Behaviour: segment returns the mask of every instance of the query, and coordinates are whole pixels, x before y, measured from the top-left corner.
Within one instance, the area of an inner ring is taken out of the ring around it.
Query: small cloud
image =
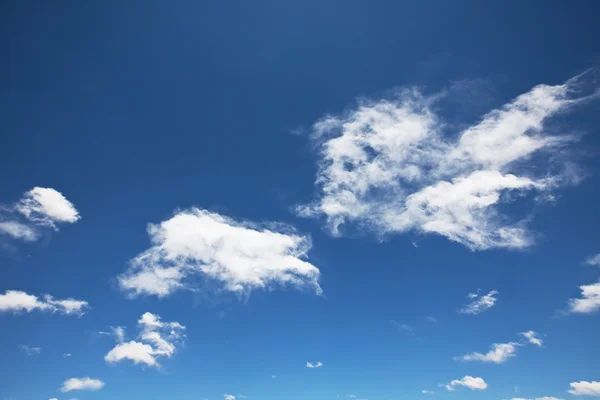
[[[427,390],[422,390],[422,392],[423,394],[432,395],[436,392],[428,390]]]
[[[574,382],[570,383],[571,390],[568,392],[577,396],[583,395],[590,396],[600,396],[600,382],[594,381],[590,382],[586,381],[582,381],[578,382]]]
[[[595,254],[597,255],[591,256],[585,259],[584,263],[588,265],[596,266],[600,266],[600,254]]]
[[[524,336],[526,340],[530,343],[535,345],[539,347],[542,347],[543,343],[543,341],[539,338],[537,333],[533,331],[529,331],[520,333],[520,335]]]
[[[498,294],[498,291],[492,289],[487,295],[481,296],[477,293],[470,293],[467,297],[473,301],[468,304],[464,307],[458,311],[459,313],[475,315],[479,314],[493,307],[497,300],[494,296]]]
[[[324,365],[319,361],[318,362],[314,364],[310,362],[306,362],[306,363],[305,367],[310,368],[320,368]]]
[[[106,385],[102,381],[98,379],[94,379],[87,377],[81,378],[71,378],[65,381],[62,386],[60,390],[62,392],[68,392],[76,390],[85,390],[96,391],[101,389]]]
[[[84,309],[88,308],[88,302],[77,300],[71,298],[62,300],[55,300],[51,295],[43,295],[41,299],[36,296],[22,291],[12,290],[8,290],[4,294],[0,294],[0,312],[11,312],[15,313],[22,312],[31,312],[35,310],[50,312],[57,312],[68,315],[74,314],[80,316],[84,314]]]
[[[62,357],[65,358],[71,357],[73,355],[69,353],[64,353]]]
[[[224,395],[224,400],[235,400],[236,398],[236,396],[229,394],[224,394],[223,397]]]
[[[41,348],[39,347],[29,347],[31,346],[21,344],[19,347],[21,351],[22,352],[29,356],[35,355],[39,355],[41,352]]]
[[[582,293],[580,298],[571,299],[567,302],[569,307],[568,312],[573,313],[592,313],[600,310],[600,282],[596,282],[598,283],[587,285],[583,285],[579,287]]]
[[[272,379],[276,379],[278,377],[276,375],[272,375],[271,377]]]
[[[454,380],[447,384],[443,386],[449,391],[454,391],[457,386],[461,386],[466,387],[472,390],[483,390],[487,389],[487,384],[482,378],[469,376],[468,375],[460,379]]]

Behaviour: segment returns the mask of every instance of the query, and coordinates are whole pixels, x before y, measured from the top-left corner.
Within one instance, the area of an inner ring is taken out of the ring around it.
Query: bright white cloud
[[[28,219],[38,225],[48,226],[56,229],[56,223],[72,223],[77,222],[80,218],[79,214],[72,203],[65,198],[63,194],[52,188],[36,187],[25,193],[23,197],[15,207],[15,210],[22,214]]]
[[[466,314],[476,315],[493,307],[497,300],[495,297],[498,293],[496,290],[491,290],[488,294],[481,296],[476,293],[469,293],[468,298],[472,300],[471,302],[461,309],[458,312]]]
[[[223,397],[224,395],[224,400],[235,400],[236,398],[236,396],[229,394],[224,394]]]
[[[320,368],[324,365],[319,361],[316,363],[306,362],[306,365],[304,365],[308,368]]]
[[[4,294],[0,294],[0,312],[31,312],[35,310],[53,312],[58,312],[62,314],[71,315],[71,314],[80,316],[84,314],[84,310],[88,307],[88,302],[73,299],[55,300],[51,295],[44,295],[41,299],[36,296],[28,294],[22,291],[9,290]]]
[[[186,328],[177,322],[163,322],[159,316],[146,311],[138,322],[141,328],[141,332],[138,341],[133,340],[128,342],[123,342],[124,337],[123,328],[112,328],[118,344],[105,355],[105,361],[109,363],[116,363],[126,359],[131,361],[135,364],[143,364],[153,367],[160,367],[158,360],[161,358],[170,358],[174,355],[177,346],[185,337],[182,333]]]
[[[433,395],[435,392],[434,391],[426,390],[422,390],[423,395],[424,394]]]
[[[460,379],[451,381],[450,383],[443,386],[449,391],[454,391],[457,386],[461,386],[466,387],[472,390],[485,390],[488,386],[486,382],[482,378],[469,376],[468,375]]]
[[[520,333],[528,342],[535,345],[542,348],[543,342],[535,331],[530,330],[525,332]]]
[[[318,283],[320,272],[316,267],[304,260],[311,246],[310,237],[296,235],[291,228],[273,224],[268,228],[253,224],[241,222],[204,210],[194,208],[190,210],[177,213],[174,217],[157,225],[150,224],[148,231],[154,246],[132,259],[130,269],[119,277],[119,286],[133,296],[146,295],[166,296],[179,289],[189,287],[189,281],[195,274],[220,282],[226,291],[240,293],[259,288],[271,288],[276,285],[313,288],[317,294],[321,294],[321,289]]]
[[[519,344],[514,342],[510,342],[508,343],[496,343],[491,346],[491,350],[484,354],[476,352],[459,357],[454,358],[457,360],[468,361],[475,361],[490,362],[500,364],[505,362],[509,359],[516,356],[516,352]]]
[[[594,381],[590,382],[586,381],[582,381],[578,382],[574,382],[570,383],[571,390],[569,390],[569,393],[579,396],[579,395],[596,396],[600,396],[600,382]]]
[[[584,285],[580,286],[581,294],[581,298],[571,299],[568,301],[569,306],[569,311],[573,313],[591,313],[600,310],[600,282],[596,282],[598,283],[588,285]]]
[[[31,346],[21,344],[19,347],[22,352],[30,356],[33,355],[37,355],[41,353],[41,348],[39,347],[29,347]]]
[[[105,384],[100,380],[87,377],[81,378],[71,378],[65,381],[62,386],[60,390],[63,392],[68,392],[76,390],[87,390],[94,391],[99,390],[103,388]]]
[[[366,101],[344,115],[326,117],[313,125],[313,139],[319,146],[319,162],[316,183],[320,190],[319,198],[312,203],[298,208],[299,216],[325,217],[329,231],[334,235],[341,235],[340,227],[352,223],[381,235],[413,231],[441,235],[475,250],[494,248],[525,248],[534,242],[524,220],[512,222],[499,212],[498,205],[514,200],[515,195],[530,193],[546,193],[575,180],[566,162],[553,164],[547,156],[545,164],[528,165],[524,162],[541,153],[556,155],[575,138],[567,135],[551,135],[544,128],[550,117],[569,110],[574,105],[598,96],[584,96],[580,91],[586,88],[587,73],[556,86],[539,85],[500,108],[490,111],[477,123],[458,133],[455,140],[445,134],[446,124],[434,111],[439,94],[427,98],[416,90],[403,90],[393,100]]]
[[[37,240],[38,234],[34,229],[24,224],[14,221],[2,221],[0,224],[0,234],[6,234],[10,236],[15,239],[20,239],[31,242]]]

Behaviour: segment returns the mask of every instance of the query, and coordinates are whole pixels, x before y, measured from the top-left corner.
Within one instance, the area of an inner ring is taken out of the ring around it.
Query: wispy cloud
[[[50,295],[43,295],[42,298],[20,291],[10,290],[0,295],[0,312],[13,312],[13,313],[38,311],[53,312],[69,315],[76,315],[80,316],[84,314],[84,310],[88,307],[88,302],[79,300],[72,299],[56,300]]]
[[[29,347],[31,346],[21,344],[19,347],[21,351],[22,352],[30,356],[33,355],[38,355],[40,354],[42,349],[39,347]]]
[[[310,368],[321,368],[323,365],[323,363],[319,361],[315,363],[314,364],[310,362],[306,362],[305,367]]]
[[[477,293],[469,293],[468,298],[472,300],[469,304],[459,310],[459,313],[475,315],[479,314],[493,307],[497,300],[495,296],[499,293],[495,290],[491,290],[488,294],[481,296]]]
[[[541,347],[543,343],[536,332],[532,331],[523,332],[518,334],[523,337],[523,340],[519,342],[497,343],[492,344],[490,350],[486,353],[481,353],[477,352],[453,358],[456,360],[463,361],[474,361],[489,362],[499,364],[503,363],[516,356],[518,348],[528,344],[532,344]]]
[[[533,237],[527,227],[527,218],[513,220],[500,212],[499,204],[517,200],[518,195],[535,193],[548,195],[563,186],[579,182],[572,163],[564,159],[563,149],[576,140],[576,136],[551,134],[546,127],[552,117],[596,97],[596,87],[588,82],[588,74],[583,74],[557,86],[539,85],[504,105],[485,114],[479,122],[453,135],[446,134],[446,124],[435,111],[440,94],[426,96],[416,89],[398,90],[395,98],[361,102],[357,107],[342,115],[325,117],[314,124],[312,138],[318,146],[320,158],[316,183],[320,191],[316,201],[296,208],[299,216],[324,217],[328,230],[335,236],[341,235],[343,225],[354,224],[380,235],[414,231],[424,234],[437,234],[476,250],[495,248],[523,248],[533,244]],[[531,162],[532,157],[545,153],[545,162],[541,159]]]
[[[589,265],[596,266],[600,266],[600,254],[596,254],[596,255],[586,258],[584,262]]]
[[[305,260],[311,245],[310,237],[299,235],[290,227],[279,224],[255,224],[239,221],[214,213],[194,208],[187,211],[178,212],[174,217],[157,225],[151,224],[148,231],[154,246],[132,259],[130,269],[118,278],[120,287],[132,296],[145,295],[167,296],[180,289],[189,288],[192,277],[197,276],[220,283],[224,291],[236,293],[247,293],[255,289],[279,287],[308,287],[321,295],[321,289],[318,282],[320,274],[319,269]]]

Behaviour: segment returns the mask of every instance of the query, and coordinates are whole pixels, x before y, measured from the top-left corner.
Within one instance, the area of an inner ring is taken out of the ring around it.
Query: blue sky
[[[204,1],[54,2],[28,1],[0,5],[1,84],[0,197],[0,400],[54,399],[311,400],[508,399],[572,399],[600,397],[600,245],[598,241],[600,172],[598,4],[594,1],[464,2],[254,1]]]

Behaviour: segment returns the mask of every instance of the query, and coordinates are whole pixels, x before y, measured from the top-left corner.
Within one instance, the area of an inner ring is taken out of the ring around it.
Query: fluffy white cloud
[[[585,261],[585,263],[589,265],[600,266],[600,254],[596,254],[596,255],[588,257]]]
[[[223,397],[224,395],[224,400],[235,400],[236,398],[236,396],[229,394],[224,394]]]
[[[583,74],[557,86],[539,85],[500,108],[490,111],[478,123],[454,135],[445,135],[446,124],[433,111],[440,94],[425,98],[418,90],[404,90],[394,100],[366,101],[344,115],[326,117],[313,125],[313,139],[319,146],[320,159],[316,182],[320,190],[319,198],[314,202],[296,209],[301,216],[324,216],[331,234],[340,235],[342,225],[352,223],[381,235],[412,231],[438,234],[477,250],[499,247],[522,248],[531,245],[533,240],[523,221],[510,222],[498,209],[498,205],[512,200],[517,194],[537,192],[546,193],[562,185],[576,181],[568,163],[553,164],[548,156],[544,162],[529,166],[524,162],[541,153],[556,155],[575,137],[549,134],[543,127],[551,117],[597,95],[584,96],[580,89],[586,89],[587,74]]]
[[[435,393],[434,391],[426,390],[422,390],[422,393],[425,394],[433,395]]]
[[[468,375],[460,379],[451,381],[450,383],[443,386],[449,391],[454,391],[457,386],[461,386],[466,387],[472,390],[485,390],[488,386],[486,382],[482,378],[469,376]]]
[[[487,310],[494,306],[497,300],[494,296],[498,294],[497,290],[491,290],[488,294],[481,296],[477,293],[469,293],[468,298],[472,300],[471,302],[458,311],[461,313],[475,315]]]
[[[600,382],[594,381],[590,382],[586,381],[582,381],[578,382],[574,382],[570,383],[571,390],[569,390],[569,393],[576,395],[600,396]]]
[[[195,208],[178,213],[170,219],[157,225],[150,224],[148,230],[153,246],[132,260],[130,269],[118,278],[120,287],[134,296],[143,294],[164,297],[181,288],[189,287],[189,279],[196,274],[221,283],[224,290],[232,292],[247,292],[257,288],[270,288],[277,284],[298,287],[310,287],[320,294],[321,289],[318,283],[320,272],[316,267],[304,260],[311,245],[309,237],[297,235],[291,228],[273,224],[269,228],[238,221],[204,210]]]
[[[51,295],[44,295],[42,299],[22,291],[8,290],[4,294],[0,294],[0,312],[30,312],[36,310],[52,312],[57,312],[68,315],[74,314],[80,316],[84,314],[84,310],[88,307],[88,302],[73,299],[55,300]]]
[[[38,234],[34,229],[24,224],[14,221],[2,221],[0,224],[0,234],[6,234],[16,239],[20,239],[31,242],[37,240]]]
[[[20,350],[24,353],[31,356],[32,355],[37,355],[41,353],[41,348],[39,347],[29,347],[31,346],[20,344],[22,345],[19,345]]]
[[[573,313],[591,313],[600,310],[600,282],[596,282],[598,283],[588,285],[584,285],[580,286],[581,294],[581,298],[571,299],[568,301],[569,306],[569,311]]]
[[[15,210],[21,213],[28,219],[36,224],[56,228],[56,223],[72,223],[77,222],[80,218],[79,214],[72,203],[65,198],[63,194],[52,188],[36,187],[25,193],[23,197],[15,207]]]
[[[490,351],[484,354],[476,352],[470,354],[455,358],[456,360],[469,361],[476,361],[491,362],[499,364],[506,362],[510,358],[516,356],[516,351],[519,345],[518,343],[512,342],[507,343],[497,343],[492,345]]]
[[[530,331],[523,332],[519,333],[531,344],[533,344],[539,347],[542,347],[543,343],[543,342],[535,331],[530,330]]]
[[[135,364],[143,364],[153,367],[159,367],[158,359],[162,357],[167,358],[171,358],[176,351],[176,347],[185,337],[181,334],[186,328],[177,322],[163,322],[158,315],[146,312],[138,322],[141,328],[141,332],[139,337],[139,341],[122,342],[124,337],[122,329],[112,328],[118,344],[105,355],[105,361],[109,363],[116,363],[126,359],[130,360]]]
[[[65,381],[62,386],[60,390],[63,392],[68,392],[76,390],[90,390],[94,391],[99,390],[104,387],[105,383],[100,380],[87,377],[81,378],[71,378]]]
[[[308,368],[320,368],[324,365],[319,361],[318,362],[314,364],[310,362],[306,362],[306,365],[304,365]]]

